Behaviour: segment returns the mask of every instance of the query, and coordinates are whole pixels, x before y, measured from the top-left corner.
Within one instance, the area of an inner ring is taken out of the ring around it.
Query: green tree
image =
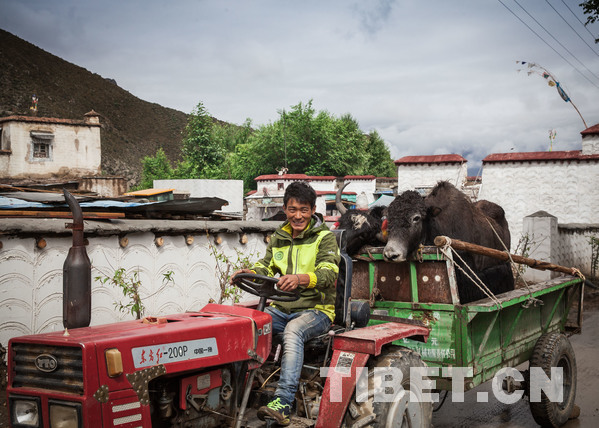
[[[251,123],[251,119],[247,119],[243,126],[227,124],[215,124],[212,128],[211,138],[214,145],[221,147],[223,151],[223,155],[219,162],[210,166],[210,167],[204,174],[204,178],[232,179],[236,178],[233,173],[234,165],[234,155],[237,146],[246,143],[252,133]]]
[[[179,163],[173,172],[173,178],[237,179],[233,172],[234,153],[238,145],[246,143],[252,133],[251,122],[248,118],[243,126],[239,126],[217,121],[212,118],[201,102],[200,102],[189,116],[183,135],[182,148],[182,155],[183,161]]]
[[[599,0],[588,0],[579,4],[582,8],[585,15],[588,15],[586,20],[585,26],[592,23],[599,21]],[[595,38],[595,43],[599,43],[599,38]]]
[[[393,177],[397,176],[397,169],[391,157],[390,152],[386,144],[375,129],[367,135],[367,146],[366,150],[368,158],[365,170],[365,174],[374,175],[380,177]]]
[[[285,166],[289,173],[303,173],[309,175],[360,175],[368,173],[370,156],[369,151],[370,138],[360,130],[358,122],[349,113],[337,118],[326,111],[316,112],[311,100],[305,104],[301,102],[287,110],[279,111],[279,119],[273,123],[261,126],[241,144],[237,145],[232,160],[232,174],[235,178],[243,179],[247,189],[253,187],[253,178],[263,174],[273,174]],[[382,163],[392,163],[388,150]],[[385,147],[379,136],[380,143]]]
[[[225,152],[219,141],[214,141],[212,133],[213,119],[200,101],[190,115],[184,131],[182,149],[183,159],[188,162],[191,169],[192,178],[212,178],[213,172],[217,167],[225,158]]]
[[[159,179],[168,179],[173,178],[173,170],[167,157],[163,149],[161,148],[157,151],[155,156],[145,156],[142,160],[142,167],[141,180],[138,189],[145,189],[153,187],[153,181]]]

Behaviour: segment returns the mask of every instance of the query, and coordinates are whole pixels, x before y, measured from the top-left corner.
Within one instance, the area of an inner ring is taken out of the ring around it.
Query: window
[[[31,132],[32,152],[32,159],[40,161],[51,160],[52,154],[52,144],[54,137],[54,135],[50,133],[38,132]]]
[[[284,190],[284,183],[277,183],[278,185],[278,190]]]
[[[50,144],[45,141],[36,141],[36,139],[33,139],[33,157],[36,158],[49,158],[50,150]]]

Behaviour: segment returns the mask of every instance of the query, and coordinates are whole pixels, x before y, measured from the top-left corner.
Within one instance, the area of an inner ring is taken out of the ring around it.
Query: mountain
[[[29,115],[33,93],[39,98],[37,116],[64,118],[81,120],[84,114],[93,109],[100,114],[102,147],[102,171],[106,174],[126,177],[130,185],[138,182],[141,170],[141,159],[147,155],[154,155],[161,146],[172,163],[180,158],[181,134],[188,119],[185,113],[142,100],[118,86],[114,80],[105,78],[53,55],[0,28],[0,116],[17,115]]]

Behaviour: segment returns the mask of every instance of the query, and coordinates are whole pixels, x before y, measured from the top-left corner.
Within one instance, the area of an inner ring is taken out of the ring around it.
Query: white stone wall
[[[0,154],[0,171],[8,171],[9,165],[10,155]],[[3,173],[0,173],[0,177],[2,174]]]
[[[413,190],[419,188],[432,188],[439,181],[448,181],[452,184],[461,189],[466,181],[467,173],[467,164],[446,163],[440,164],[424,164],[404,165],[400,164],[398,167],[398,193],[408,190]]]
[[[479,200],[484,199],[497,203],[505,210],[512,238],[512,248],[514,248],[522,234],[522,219],[526,216],[542,210],[558,218],[560,223],[599,223],[599,161],[567,162],[553,162],[509,163],[490,163],[484,165],[482,176],[482,186],[478,195]]]
[[[317,180],[309,181],[309,184],[312,186],[315,191],[336,191],[336,187],[335,184],[336,180],[334,179],[332,180]]]
[[[119,245],[119,235],[90,237],[87,251],[92,263],[92,325],[104,324],[134,318],[129,314],[124,314],[115,309],[115,302],[121,301],[125,302],[121,290],[109,284],[103,285],[93,278],[97,276],[112,276],[117,268],[125,268],[130,277],[137,271],[142,285],[141,292],[147,315],[163,315],[201,309],[211,298],[217,300],[219,296],[219,286],[215,275],[216,261],[209,248],[208,239],[214,240],[215,234],[209,238],[203,233],[192,235],[194,239],[191,245],[186,244],[185,236],[163,236],[164,244],[160,247],[156,246],[154,232],[127,233],[128,245],[123,248]],[[72,242],[72,237],[47,237],[45,249],[37,249],[35,239],[15,236],[1,238],[0,259],[0,341],[6,348],[9,338],[23,335],[62,330],[62,314],[63,264]],[[236,247],[255,260],[264,255],[266,246],[263,233],[248,234],[250,240],[246,245],[239,244],[239,233],[222,233],[223,243],[214,246],[236,261]],[[163,274],[172,270],[174,282],[163,286]]]
[[[557,258],[559,238],[558,231],[558,219],[550,214],[543,212],[539,212],[531,216],[528,216],[523,219],[523,234],[530,238],[530,247],[526,250],[527,256],[534,259],[553,263],[557,263]],[[555,272],[546,270],[546,271],[535,269],[526,269],[524,275],[526,281],[539,282],[546,281],[556,276]]]
[[[86,175],[96,175],[100,173],[101,155],[100,130],[99,126],[74,125],[10,121],[2,124],[3,134],[8,133],[3,138],[9,138],[10,148],[13,153],[9,156],[3,155],[2,158],[8,158],[7,167],[0,169],[0,177],[23,178],[33,178],[51,175],[70,177]],[[51,157],[42,159],[33,158],[30,131],[49,133],[54,135],[51,145]]]
[[[263,195],[263,189],[266,188],[270,196],[282,196],[287,186],[297,180],[281,179],[276,180],[262,180],[257,182],[257,194],[261,196]],[[335,191],[335,179],[330,180],[307,180],[308,184],[316,191]],[[283,189],[278,189],[278,183],[283,182]],[[298,180],[301,181],[307,181],[305,180]]]
[[[177,180],[154,180],[153,184],[154,188],[174,188],[180,192],[188,192],[191,197],[218,197],[227,200],[229,205],[222,207],[222,212],[237,213],[243,213],[243,180],[218,180],[196,179],[179,179]]]
[[[558,229],[559,240],[556,250],[556,263],[568,267],[577,267],[585,276],[590,276],[591,272],[592,252],[592,247],[590,243],[590,238],[595,237],[599,238],[599,224],[591,225],[577,225],[559,224]]]
[[[261,196],[264,194],[263,191],[265,188],[270,196],[274,196],[283,195],[285,189],[278,189],[278,184],[277,180],[265,180],[257,182],[257,194]],[[285,179],[284,184],[284,188],[288,184]]]
[[[357,197],[359,197],[363,191],[367,198],[368,204],[370,204],[375,201],[374,194],[376,190],[376,179],[374,178],[370,180],[350,179],[344,181],[344,184],[348,182],[350,183],[344,190],[344,192],[355,192]]]
[[[599,154],[599,135],[584,135],[582,141],[582,155],[588,155]]]
[[[580,270],[582,274],[588,277],[591,275],[592,253],[591,237],[599,237],[599,224],[559,224],[557,218],[546,212],[538,212],[523,219],[523,232],[528,238],[528,244],[525,250],[525,255],[530,258]],[[526,268],[523,277],[528,281],[536,282],[545,281],[564,274],[555,272]],[[524,254],[519,249],[518,254]]]

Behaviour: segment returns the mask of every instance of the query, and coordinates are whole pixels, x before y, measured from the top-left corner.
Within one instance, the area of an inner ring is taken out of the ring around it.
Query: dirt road
[[[440,410],[433,414],[433,424],[435,428],[483,427],[520,428],[538,426],[531,415],[527,399],[523,399],[512,405],[503,404],[496,399],[491,390],[491,384],[488,382],[465,393],[464,403],[452,403],[450,394]],[[580,417],[567,423],[564,428],[594,428],[599,427],[599,309],[585,310],[582,334],[569,337],[575,353],[577,365],[577,386],[576,403],[581,409]],[[488,391],[488,403],[480,403],[476,402],[477,392]]]

